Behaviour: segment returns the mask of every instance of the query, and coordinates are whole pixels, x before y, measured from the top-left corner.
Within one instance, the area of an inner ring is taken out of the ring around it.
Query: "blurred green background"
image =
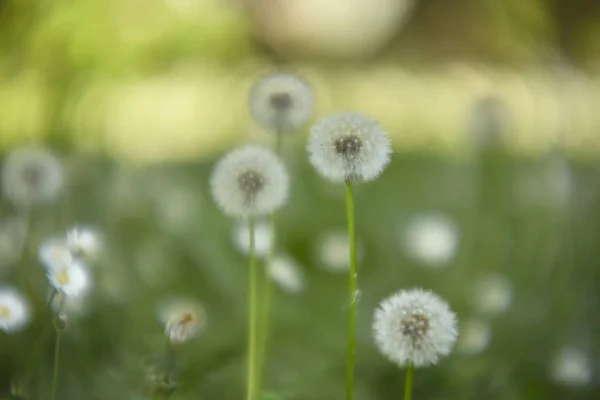
[[[600,97],[600,5],[599,1],[490,0],[478,2],[453,0],[0,0],[0,145],[3,155],[22,145],[36,143],[51,147],[63,157],[69,183],[60,201],[34,210],[24,258],[0,264],[1,283],[16,284],[19,267],[37,264],[36,247],[45,238],[79,223],[99,227],[106,242],[103,256],[94,268],[95,290],[81,311],[69,317],[61,355],[60,399],[148,399],[147,365],[163,350],[164,334],[156,312],[162,299],[191,294],[205,305],[209,319],[203,336],[185,345],[179,388],[170,399],[240,399],[244,390],[247,260],[231,238],[237,223],[224,217],[212,202],[207,181],[214,161],[227,150],[244,143],[272,144],[274,138],[251,121],[247,106],[249,88],[258,77],[275,70],[295,71],[307,79],[316,91],[317,118],[339,110],[358,110],[379,119],[392,138],[396,154],[380,179],[357,188],[357,229],[361,248],[357,381],[357,400],[400,399],[404,373],[377,353],[371,338],[371,315],[378,302],[395,290],[419,286],[437,291],[458,312],[461,334],[455,352],[437,366],[416,371],[414,399],[600,399],[600,332],[598,252],[600,117],[596,110]],[[345,267],[328,265],[341,251],[324,238],[345,228],[343,189],[322,181],[306,161],[306,129],[286,139],[283,155],[293,179],[290,202],[279,215],[280,252],[295,260],[304,277],[302,289],[295,293],[276,291],[265,385],[271,400],[331,400],[343,398],[346,338]],[[47,399],[51,379],[52,347],[49,338],[34,372],[22,377],[47,320],[42,267],[24,292],[36,308],[32,323],[22,334],[0,335],[0,397]],[[499,99],[509,112],[497,144],[479,147],[473,127],[478,101],[489,96]],[[416,244],[407,239],[418,216],[433,217],[434,235]],[[3,199],[0,208],[1,226],[19,211]],[[446,256],[440,266],[421,254],[435,248]]]

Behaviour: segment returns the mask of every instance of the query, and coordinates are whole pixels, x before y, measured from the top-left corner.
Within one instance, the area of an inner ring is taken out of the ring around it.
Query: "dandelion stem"
[[[256,372],[257,362],[257,338],[258,316],[257,297],[258,275],[255,250],[255,219],[251,216],[248,221],[249,231],[249,242],[250,246],[249,257],[249,322],[248,345],[248,359],[247,382],[247,391],[246,400],[255,400],[257,393],[257,376]]]
[[[56,329],[56,337],[54,357],[53,377],[52,384],[51,395],[50,399],[55,400],[56,394],[57,385],[59,373],[59,360],[60,348],[62,329]]]
[[[349,284],[348,300],[349,304],[348,329],[347,371],[346,378],[346,400],[352,400],[354,397],[354,370],[355,358],[356,336],[357,294],[357,268],[356,245],[354,214],[354,204],[352,183],[346,180],[346,201],[347,221],[350,252],[350,261]]]
[[[404,400],[411,400],[412,396],[412,386],[413,382],[414,368],[412,363],[409,363],[406,370],[405,383]]]

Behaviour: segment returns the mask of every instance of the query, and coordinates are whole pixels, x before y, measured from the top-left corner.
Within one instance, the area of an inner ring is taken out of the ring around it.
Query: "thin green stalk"
[[[56,329],[56,337],[55,348],[54,359],[53,376],[51,394],[50,399],[55,400],[59,373],[59,360],[60,348],[62,329]]]
[[[247,382],[247,387],[246,400],[255,400],[257,393],[257,377],[256,373],[257,359],[257,345],[258,309],[257,305],[258,279],[258,275],[255,250],[255,221],[254,217],[249,217],[248,223],[249,227],[249,242],[250,246],[249,253],[249,321],[248,344],[248,359]]]
[[[346,400],[352,400],[354,397],[354,374],[356,335],[357,295],[357,268],[356,245],[356,241],[354,215],[354,204],[352,184],[350,181],[346,181],[346,201],[347,221],[350,252],[350,261],[349,284],[348,300],[349,304],[348,329],[347,371],[346,378]]]
[[[406,370],[405,383],[405,385],[404,400],[411,400],[412,396],[412,386],[413,382],[414,368],[412,363],[409,363]]]

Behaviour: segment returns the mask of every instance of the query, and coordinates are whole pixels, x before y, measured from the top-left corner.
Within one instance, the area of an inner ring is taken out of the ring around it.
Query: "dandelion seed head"
[[[314,96],[311,88],[306,81],[296,75],[288,73],[276,73],[265,76],[252,87],[250,94],[250,111],[257,123],[265,128],[275,132],[290,132],[295,130],[305,123],[312,114],[314,109]]]
[[[476,309],[480,314],[488,316],[496,316],[501,314],[508,310],[512,302],[513,294],[513,286],[510,280],[504,276],[493,273],[488,273],[477,278],[474,287],[474,293],[472,301]]]
[[[458,237],[458,230],[452,222],[443,216],[432,214],[417,216],[411,221],[402,236],[403,245],[407,254],[415,260],[420,262],[422,266],[432,268],[442,268],[449,265],[453,258],[457,250],[459,242]]]
[[[448,355],[457,339],[457,322],[455,314],[451,311],[446,302],[433,293],[418,289],[400,291],[383,301],[375,312],[373,327],[375,342],[382,354],[401,367],[411,363],[416,367],[420,367],[437,364],[440,357]]]
[[[259,147],[250,146],[230,152],[217,163],[211,178],[211,184],[213,196],[218,204],[226,214],[237,217],[258,216],[267,214],[281,207],[287,199],[289,179],[286,169],[278,158],[269,150]]]
[[[64,181],[62,164],[54,155],[44,149],[31,147],[24,147],[13,151],[7,156],[2,169],[2,189],[5,196],[15,204],[26,207],[32,205],[45,203],[53,201],[59,194],[63,186]]]
[[[268,255],[273,243],[273,230],[269,222],[261,219],[256,221],[254,225],[255,243],[255,252],[257,257],[262,258],[266,257]],[[233,234],[233,241],[237,249],[244,254],[248,254],[250,246],[249,237],[249,226],[247,221],[241,221],[234,227]]]
[[[458,339],[457,347],[459,352],[467,356],[473,356],[481,353],[488,347],[491,340],[491,328],[489,323],[479,319],[472,318],[461,323],[461,333]]]
[[[278,255],[271,260],[267,268],[269,275],[278,287],[286,293],[295,294],[301,293],[305,287],[305,277],[303,271],[296,261],[288,256]]]
[[[316,256],[321,266],[326,269],[332,272],[344,272],[349,270],[350,264],[350,246],[347,232],[343,230],[334,230],[321,235],[316,242]],[[362,241],[357,240],[357,257],[359,262],[364,256],[364,246]]]
[[[53,287],[67,297],[81,297],[87,294],[91,288],[91,276],[87,266],[78,260],[74,260],[67,268],[49,269],[47,272],[48,280]]]
[[[4,286],[0,288],[0,329],[6,333],[15,333],[21,331],[29,323],[31,316],[29,303],[15,288]]]
[[[198,336],[205,327],[207,318],[206,312],[203,306],[193,299],[182,298],[169,301],[161,306],[159,310],[159,317],[165,326],[165,334],[172,343],[184,343]]]
[[[551,376],[555,381],[564,385],[578,387],[587,385],[592,380],[592,364],[587,353],[580,349],[568,346],[562,348],[555,356],[551,365]]]
[[[320,174],[334,182],[357,181],[369,181],[375,179],[383,170],[390,160],[391,148],[387,135],[376,121],[359,114],[346,113],[333,115],[325,118],[312,127],[308,145],[309,158],[311,163]]]

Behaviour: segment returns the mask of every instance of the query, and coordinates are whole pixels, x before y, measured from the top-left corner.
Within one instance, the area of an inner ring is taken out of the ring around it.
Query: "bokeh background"
[[[206,0],[0,0],[0,150],[4,156],[21,145],[43,145],[60,155],[66,168],[67,189],[57,202],[34,209],[26,235],[18,228],[19,208],[4,198],[0,204],[0,280],[15,285],[21,269],[31,272],[31,282],[21,288],[36,309],[28,329],[16,335],[0,334],[0,397],[46,399],[51,381],[52,341],[42,340],[43,355],[31,373],[27,363],[48,319],[45,309],[46,288],[36,255],[38,243],[79,223],[98,228],[105,243],[101,259],[94,266],[94,292],[68,316],[61,357],[59,399],[148,399],[148,366],[162,350],[165,338],[156,310],[163,299],[191,295],[203,303],[209,319],[202,337],[186,344],[178,387],[171,399],[240,399],[244,386],[247,261],[236,237],[238,222],[225,218],[212,202],[207,181],[214,161],[225,151],[246,143],[272,144],[275,138],[254,124],[248,111],[248,91],[257,78],[273,71],[292,71],[304,77],[316,91],[316,119],[334,111],[357,110],[378,119],[390,134],[396,154],[381,179],[356,188],[360,259],[357,400],[399,399],[403,386],[403,372],[378,354],[371,339],[371,314],[380,300],[398,289],[419,286],[437,291],[458,313],[461,333],[455,352],[437,366],[416,371],[414,399],[600,399],[600,331],[598,253],[600,114],[600,5],[596,0],[547,1],[541,0]],[[297,273],[275,292],[264,400],[326,400],[343,398],[346,337],[346,251],[343,189],[322,181],[307,163],[305,145],[308,127],[285,140],[283,155],[293,179],[291,200],[279,215],[279,252]]]

